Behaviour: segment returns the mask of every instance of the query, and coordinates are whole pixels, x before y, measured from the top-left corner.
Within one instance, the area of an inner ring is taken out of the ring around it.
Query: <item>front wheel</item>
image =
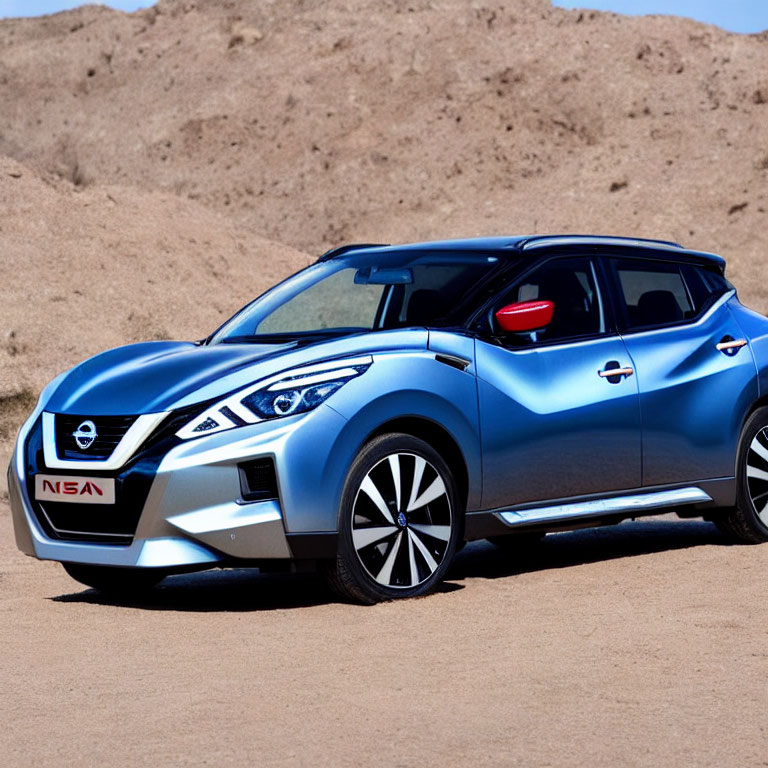
[[[146,569],[99,566],[75,563],[61,563],[70,577],[79,582],[98,591],[106,593],[127,595],[148,590],[160,583],[168,573],[160,569]]]
[[[715,519],[716,525],[731,538],[741,543],[760,543],[768,541],[768,408],[760,408],[749,417],[743,429],[736,466],[737,493],[736,506],[728,510]]]
[[[453,477],[445,461],[428,443],[409,435],[394,433],[375,438],[364,447],[350,468],[342,496],[339,519],[339,552],[328,572],[330,586],[344,598],[367,604],[398,598],[425,594],[441,580],[451,562],[459,540],[463,513]]]

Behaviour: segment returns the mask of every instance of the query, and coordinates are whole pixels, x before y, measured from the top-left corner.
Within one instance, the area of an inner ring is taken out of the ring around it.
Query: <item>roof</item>
[[[688,249],[672,241],[613,236],[579,235],[533,235],[531,236],[501,236],[430,241],[398,245],[366,244],[346,245],[329,251],[321,256],[321,260],[326,260],[357,251],[376,252],[384,253],[404,250],[423,251],[452,251],[463,252],[482,251],[505,252],[521,255],[527,253],[533,254],[547,248],[567,246],[587,246],[642,249],[647,252],[651,251],[662,257],[667,256],[707,263],[716,266],[723,272],[726,260],[716,254]]]
[[[492,237],[439,240],[395,245],[387,244],[359,244],[345,245],[328,251],[320,257],[320,261],[330,259],[358,250],[375,251],[383,253],[406,250],[423,251],[495,251],[516,250],[519,243],[527,238],[518,236],[498,236]]]

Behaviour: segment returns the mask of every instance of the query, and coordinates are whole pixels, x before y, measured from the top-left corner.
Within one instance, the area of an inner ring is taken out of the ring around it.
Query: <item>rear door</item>
[[[629,367],[629,357],[608,310],[605,293],[594,259],[589,256],[555,257],[532,268],[496,299],[485,320],[486,332],[475,342],[483,458],[483,508],[494,509],[518,504],[636,488],[640,486],[640,420],[637,382],[633,374],[608,376],[608,370]],[[555,303],[554,320],[543,333],[500,336],[492,314],[507,303],[547,298]]]
[[[727,304],[732,288],[718,272],[698,265],[646,258],[610,258],[605,260],[613,277],[620,329],[635,370],[640,394],[643,434],[643,485],[650,486],[732,477],[740,430],[748,409],[757,397],[757,377],[751,350]]]

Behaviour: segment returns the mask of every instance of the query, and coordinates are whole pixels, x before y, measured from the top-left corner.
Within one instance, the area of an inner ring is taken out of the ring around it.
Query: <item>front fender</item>
[[[480,503],[482,473],[476,379],[474,375],[437,362],[433,352],[415,352],[410,354],[377,355],[368,372],[342,390],[344,397],[331,399],[327,404],[346,419],[326,460],[325,477],[335,477],[335,509],[339,504],[348,468],[369,437],[389,421],[404,418],[420,418],[436,423],[449,433],[458,446],[466,465],[468,481],[467,510],[476,509]]]

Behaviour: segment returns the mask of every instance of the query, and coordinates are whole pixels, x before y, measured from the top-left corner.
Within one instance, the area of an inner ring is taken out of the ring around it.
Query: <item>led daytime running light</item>
[[[309,411],[317,407],[348,381],[364,373],[372,363],[370,355],[352,359],[333,361],[298,368],[276,375],[240,391],[204,411],[175,434],[183,440],[213,434],[247,424]]]

